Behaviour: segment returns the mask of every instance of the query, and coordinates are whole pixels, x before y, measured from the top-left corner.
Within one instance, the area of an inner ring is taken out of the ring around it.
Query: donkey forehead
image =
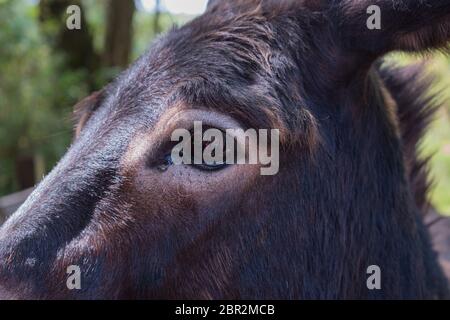
[[[180,29],[174,30],[154,44],[150,50],[126,73],[126,80],[131,87],[141,84],[137,89],[144,90],[148,88],[154,91],[163,87],[166,94],[168,87],[175,89],[183,88],[192,83],[197,87],[202,84],[206,86],[222,85],[239,87],[252,85],[262,78],[272,75],[270,57],[280,53],[271,47],[271,41],[274,37],[269,25],[263,24],[259,25],[253,21],[234,22],[230,25],[216,24],[208,25],[203,19],[194,22]]]
[[[198,19],[182,28],[174,30],[153,44],[150,50],[133,64],[112,86],[106,103],[111,108],[128,113],[133,109],[139,113],[152,114],[152,118],[156,118],[168,108],[176,104],[181,104],[193,108],[197,107],[218,108],[223,112],[243,115],[242,109],[251,106],[261,108],[260,113],[271,114],[279,103],[273,87],[280,69],[292,67],[293,62],[286,58],[280,49],[276,47],[272,26],[264,17],[257,15],[239,17],[232,20],[221,20],[211,23],[209,18]],[[116,116],[125,114],[117,111]]]

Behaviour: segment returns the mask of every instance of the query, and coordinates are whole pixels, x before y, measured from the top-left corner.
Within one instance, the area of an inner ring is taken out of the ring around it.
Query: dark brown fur
[[[428,85],[410,80],[419,76],[418,69],[376,69],[376,61],[389,51],[443,49],[449,37],[450,1],[436,0],[427,5],[422,1],[378,1],[383,13],[383,30],[366,29],[366,8],[372,2],[356,0],[332,1],[217,0],[212,3],[204,15],[158,40],[147,53],[103,91],[82,102],[78,107],[82,114],[73,145],[52,173],[44,180],[26,203],[0,230],[0,295],[7,298],[106,298],[271,299],[423,299],[448,297],[448,287],[423,222],[427,181],[424,163],[417,158],[417,143],[433,110],[431,100],[423,97]],[[157,169],[167,152],[168,138],[176,126],[176,115],[184,115],[191,122],[206,116],[217,128],[232,120],[244,128],[275,128],[281,130],[280,171],[276,176],[260,176],[258,166],[230,166],[221,171],[205,173],[189,166],[171,166],[163,172]],[[82,289],[69,291],[65,285],[67,265],[79,265],[83,272]],[[382,290],[367,289],[367,267],[379,265],[382,272]]]

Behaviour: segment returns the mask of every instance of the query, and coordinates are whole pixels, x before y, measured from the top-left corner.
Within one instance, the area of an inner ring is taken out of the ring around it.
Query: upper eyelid
[[[190,130],[193,126],[195,121],[202,121],[203,126],[208,126],[212,128],[216,128],[223,131],[227,129],[244,129],[240,122],[228,115],[214,111],[200,108],[196,109],[191,108],[191,109],[175,107],[166,111],[149,131],[147,131],[148,137],[146,140],[148,144],[147,150],[145,153],[145,158],[154,160],[161,157],[162,153],[172,145],[171,136],[175,129],[183,129]]]
[[[193,126],[195,121],[200,121],[205,126],[213,127],[224,130],[228,128],[242,128],[241,122],[235,119],[235,118],[225,114],[201,108],[196,109],[186,109],[182,110],[175,114],[167,121],[166,125],[175,129],[178,128],[184,128],[189,130],[188,126],[189,127]]]

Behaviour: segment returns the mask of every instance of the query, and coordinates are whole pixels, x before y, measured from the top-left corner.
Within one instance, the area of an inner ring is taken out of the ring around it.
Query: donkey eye
[[[191,166],[199,170],[204,171],[217,171],[225,168],[227,165],[225,157],[226,157],[226,151],[225,146],[222,151],[222,156],[220,160],[216,161],[208,162],[203,159],[203,153],[206,147],[208,147],[212,142],[203,141],[201,144],[201,154],[195,154],[195,152],[192,152],[191,161]],[[192,140],[191,150],[195,150],[194,140]],[[212,153],[212,156],[216,156],[215,149]],[[223,137],[225,137],[225,133],[223,132]]]
[[[168,154],[164,156],[164,157],[160,163],[157,167],[158,170],[162,172],[167,171],[168,168],[172,165],[173,165],[173,161],[171,156],[172,155]]]
[[[215,141],[201,141],[195,142],[194,136],[192,133],[191,137],[189,150],[191,154],[183,154],[185,150],[184,149],[179,152],[179,155],[184,158],[191,160],[185,164],[202,171],[217,171],[223,169],[228,166],[226,159],[227,155],[227,150],[225,146],[226,144],[224,140],[222,143],[224,149],[218,150],[216,145],[212,146]],[[165,171],[176,163],[172,157],[172,149],[159,161],[157,168],[161,171]],[[211,149],[206,151],[210,153],[211,158],[206,158],[205,151],[209,147]],[[220,150],[222,154],[217,154]],[[223,137],[225,137],[225,133],[223,133]]]
[[[193,167],[200,170],[205,171],[217,171],[223,169],[228,166],[226,163],[216,163],[208,164],[204,162],[200,163],[202,164],[192,164]]]
[[[172,141],[161,147],[162,151],[158,160],[149,162],[149,166],[156,167],[159,171],[164,172],[176,164],[182,164],[197,170],[209,172],[218,171],[224,169],[232,164],[238,157],[237,149],[240,149],[234,135],[229,134],[224,130],[211,127],[205,125],[200,132],[196,133],[194,129],[188,131],[189,139],[184,136],[183,140],[176,141]]]

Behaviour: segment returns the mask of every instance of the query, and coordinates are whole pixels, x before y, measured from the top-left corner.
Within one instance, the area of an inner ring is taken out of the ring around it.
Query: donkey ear
[[[349,45],[378,54],[393,50],[416,51],[445,47],[450,38],[450,0],[342,0],[338,6],[339,24],[344,28],[340,30]]]
[[[78,137],[82,129],[86,123],[89,119],[91,115],[99,106],[103,100],[105,91],[104,89],[93,93],[89,96],[83,99],[74,106],[74,110],[73,115],[75,126],[75,138]]]

